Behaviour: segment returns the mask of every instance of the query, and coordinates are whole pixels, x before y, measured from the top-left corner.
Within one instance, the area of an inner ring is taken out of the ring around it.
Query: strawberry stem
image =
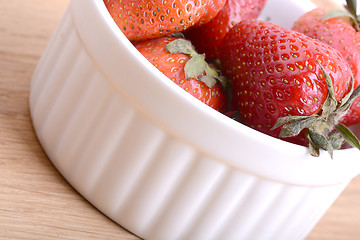
[[[340,133],[344,140],[352,146],[360,150],[360,145],[359,140],[345,125],[338,123],[336,126],[337,131]]]

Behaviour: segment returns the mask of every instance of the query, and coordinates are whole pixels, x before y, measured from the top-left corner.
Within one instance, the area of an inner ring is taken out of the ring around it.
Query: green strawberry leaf
[[[344,142],[344,140],[339,132],[334,131],[329,134],[329,141],[331,144],[334,150],[335,149],[340,149],[342,146]]]
[[[313,116],[308,116],[304,117],[300,116],[294,116],[295,118],[284,124],[280,131],[279,136],[284,138],[289,137],[295,136],[299,134],[303,129],[311,127],[310,126],[310,125],[317,121],[319,117],[316,115],[311,115]]]
[[[205,71],[207,76],[216,77],[218,76],[218,72],[214,69],[212,68],[208,65],[207,64]],[[204,58],[205,60],[205,55]]]
[[[350,102],[352,104],[355,100],[357,98],[360,96],[360,84],[352,93],[347,102]]]
[[[185,74],[185,76],[187,80],[191,78],[196,78],[200,75],[204,73],[207,68],[208,65],[205,60],[205,55],[199,54],[198,54],[194,56],[187,61],[184,68]]]
[[[358,138],[344,125],[339,123],[335,126],[337,130],[341,135],[346,142],[347,142],[352,146],[360,150],[360,143]]]
[[[360,86],[353,90],[354,80],[352,76],[350,90],[348,94],[341,100],[341,104],[339,105],[335,98],[335,94],[331,78],[321,64],[319,62],[319,65],[324,76],[328,90],[326,99],[319,114],[314,114],[310,116],[288,116],[279,118],[272,128],[271,130],[281,127],[279,137],[284,138],[298,135],[302,130],[307,129],[307,131],[305,135],[309,142],[309,151],[312,156],[319,156],[319,149],[323,149],[329,152],[332,159],[334,149],[340,149],[342,145],[345,141],[360,150],[360,143],[356,136],[345,126],[337,122],[346,112],[348,110],[355,99],[360,96]],[[338,131],[334,131],[335,128]]]
[[[228,83],[227,78],[224,76],[220,75],[218,71],[214,69],[211,65],[207,65],[206,70],[205,68],[206,75],[211,77],[215,79],[216,81],[220,83],[223,88],[223,89],[227,89]]]
[[[190,56],[190,59],[186,63],[184,67],[185,77],[187,80],[193,78],[197,78],[204,83],[210,88],[214,87],[218,80],[225,90],[227,86],[227,81],[225,77],[219,75],[217,71],[209,66],[207,62],[204,54],[198,54],[195,50],[191,42],[182,38],[179,38],[169,43],[168,43],[165,49],[168,52],[172,54],[177,53],[182,53]],[[205,72],[206,76],[200,76]]]
[[[345,102],[340,105],[337,111],[340,115],[338,116],[341,116],[346,113],[351,106],[353,102],[354,102],[356,98],[360,97],[360,84],[356,89],[351,92],[349,97],[346,96],[344,99],[347,98]]]
[[[346,4],[345,7],[349,12],[352,16],[354,16],[357,22],[359,22],[359,16],[357,10],[357,0],[346,0]]]
[[[226,77],[224,76],[218,76],[216,77],[217,81],[219,81],[222,86],[225,90],[228,88],[228,81]]]
[[[355,20],[353,16],[350,12],[339,9],[335,9],[328,11],[324,16],[322,19],[324,21],[325,21],[332,18],[343,17],[347,17],[351,18]]]
[[[197,55],[196,51],[195,51],[193,46],[192,46],[191,42],[182,38],[179,38],[167,44],[165,50],[173,54],[174,53],[183,53],[191,56]]]
[[[215,78],[205,75],[203,76],[202,76],[198,79],[201,81],[205,83],[205,85],[209,87],[210,88],[214,87],[216,83],[217,82]]]
[[[278,118],[275,124],[271,129],[272,130],[273,130],[282,126],[287,123],[295,121],[309,118],[309,116],[284,116],[286,117],[282,117]]]
[[[360,31],[359,26],[356,16],[355,18],[356,15],[354,15],[351,13],[350,12],[338,9],[334,9],[327,12],[322,19],[324,21],[329,20],[327,19],[335,18],[344,17],[348,18],[353,26],[356,30],[356,31]]]
[[[318,148],[320,148],[324,150],[328,151],[332,159],[333,157],[333,149],[332,145],[325,136],[316,132],[310,130],[308,131],[309,137],[310,141],[311,139],[312,144]]]
[[[309,151],[310,154],[315,157],[319,157],[320,155],[320,151],[319,147],[315,145],[309,135],[309,133],[307,133],[306,136],[307,140],[308,138],[309,143],[308,147]]]
[[[350,88],[349,92],[341,99],[341,106],[346,104],[349,100],[353,94],[354,90],[354,85],[355,81],[352,73],[351,72],[351,77]]]
[[[322,65],[319,62],[319,65],[323,73],[328,89],[328,91],[326,99],[322,107],[323,112],[322,115],[327,116],[328,116],[336,110],[338,104],[335,98],[335,94],[331,78]]]
[[[177,38],[185,39],[185,35],[184,37],[183,33],[179,32],[175,32],[170,35]]]

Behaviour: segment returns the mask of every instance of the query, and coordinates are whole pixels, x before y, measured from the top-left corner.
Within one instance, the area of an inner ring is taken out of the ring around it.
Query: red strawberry
[[[337,51],[325,44],[294,31],[288,30],[274,24],[254,20],[244,20],[230,30],[223,42],[221,61],[226,75],[233,86],[232,94],[233,98],[232,104],[234,108],[240,111],[243,123],[269,135],[300,144],[305,145],[309,143],[312,155],[317,155],[319,148],[324,148],[331,153],[333,148],[338,148],[342,141],[337,134],[332,131],[335,127],[344,135],[347,129],[337,123],[337,119],[343,114],[346,100],[351,90],[351,74],[348,65]],[[339,103],[344,97],[343,104]],[[358,88],[356,94],[360,93]],[[355,136],[350,134],[352,139]]]
[[[225,0],[197,0],[193,1],[187,0],[174,0],[170,1],[164,0],[140,0],[136,1],[130,0],[104,0],[106,7],[116,23],[130,41],[137,41],[162,36],[176,32],[182,31],[192,26],[206,23],[216,16],[225,3]]]
[[[170,36],[164,36],[158,38],[135,42],[134,45],[144,57],[154,65],[159,70],[170,79],[183,89],[207,105],[221,112],[225,110],[226,104],[226,97],[224,89],[219,83],[220,77],[217,72],[206,64],[204,56],[196,53],[189,41],[183,39]]]
[[[358,97],[353,103],[349,110],[348,111],[340,120],[340,122],[348,126],[356,124],[360,122],[360,97]]]
[[[350,66],[355,80],[355,88],[360,84],[360,32],[358,31],[359,23],[356,23],[355,16],[352,20],[350,13],[342,12],[339,10],[331,11],[329,12],[321,8],[317,8],[307,13],[298,19],[293,26],[293,30],[303,33],[308,36],[319,40],[328,44],[339,51]],[[360,98],[358,98],[345,116],[341,120],[341,122],[347,125],[351,125],[360,122]]]
[[[227,0],[222,10],[218,14],[215,18],[206,24],[190,29],[184,33],[186,37],[190,40],[197,50],[198,52],[205,53],[207,58],[214,59],[219,57],[219,47],[223,38],[224,38],[226,34],[233,26],[239,22],[244,19],[250,18],[254,18],[258,17],[265,4],[266,0]]]

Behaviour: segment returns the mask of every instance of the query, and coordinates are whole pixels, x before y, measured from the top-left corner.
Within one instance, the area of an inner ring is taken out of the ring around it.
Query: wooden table
[[[0,239],[139,239],[103,215],[77,193],[62,177],[53,166],[41,148],[32,127],[28,106],[29,88],[30,80],[38,60],[70,0],[0,0]],[[356,177],[346,189],[307,238],[309,240],[353,240],[360,239],[360,177]],[[316,0],[318,4],[323,4],[325,0]]]

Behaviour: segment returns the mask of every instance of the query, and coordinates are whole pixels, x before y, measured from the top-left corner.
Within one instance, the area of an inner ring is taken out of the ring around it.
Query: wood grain
[[[13,0],[9,1],[0,0],[0,158],[0,239],[138,239],[103,215],[92,206],[75,191],[59,174],[47,158],[38,142],[33,130],[29,113],[28,101],[30,80],[39,58],[64,11],[69,1],[65,0]]]
[[[53,166],[43,151],[34,133],[31,122],[28,103],[30,80],[39,59],[51,35],[68,4],[70,0],[0,0],[0,239],[139,239],[113,222],[97,210],[76,192],[62,177]],[[352,240],[359,239],[360,233],[360,178],[356,177],[346,189],[307,238],[309,240]],[[323,0],[315,0],[319,4],[329,5]]]

